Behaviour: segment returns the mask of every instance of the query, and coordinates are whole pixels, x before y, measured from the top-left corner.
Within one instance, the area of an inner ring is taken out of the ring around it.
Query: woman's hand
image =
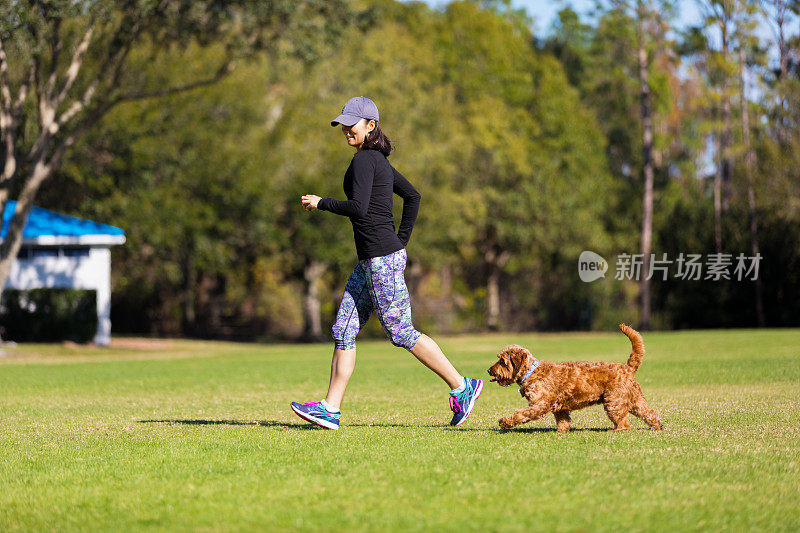
[[[304,209],[308,211],[312,211],[317,209],[318,203],[321,199],[321,197],[314,195],[305,195],[301,197],[301,203]]]

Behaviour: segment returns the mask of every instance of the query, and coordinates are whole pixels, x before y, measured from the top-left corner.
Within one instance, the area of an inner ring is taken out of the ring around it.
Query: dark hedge
[[[0,334],[4,340],[22,342],[50,342],[67,340],[82,343],[91,341],[95,335],[97,326],[96,295],[95,290],[53,289],[34,289],[26,291],[7,289],[3,291],[0,303]]]

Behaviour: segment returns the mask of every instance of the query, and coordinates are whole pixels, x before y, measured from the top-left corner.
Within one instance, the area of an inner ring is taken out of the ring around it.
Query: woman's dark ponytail
[[[382,131],[376,121],[375,127],[368,135],[363,144],[361,149],[371,149],[379,151],[386,157],[390,155],[393,149],[393,143]]]

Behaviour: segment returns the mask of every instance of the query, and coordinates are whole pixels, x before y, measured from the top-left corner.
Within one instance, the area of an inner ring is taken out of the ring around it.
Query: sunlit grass
[[[637,375],[649,402],[664,422],[665,432],[653,432],[633,417],[634,431],[613,434],[601,407],[574,412],[572,432],[556,435],[552,416],[506,433],[497,430],[497,419],[524,404],[515,389],[488,384],[475,412],[462,428],[450,428],[445,385],[404,350],[384,341],[359,341],[359,362],[343,408],[342,428],[337,432],[314,429],[290,413],[288,402],[320,400],[327,385],[331,345],[263,345],[174,341],[148,347],[130,343],[118,349],[35,344],[8,349],[0,361],[0,530],[125,530],[151,528],[166,530],[410,530],[433,529],[574,531],[645,530],[797,530],[800,525],[800,330],[645,333],[646,357]],[[510,341],[526,345],[541,359],[626,359],[631,346],[621,333],[564,335],[500,334],[436,338],[462,374],[484,377],[498,350]]]

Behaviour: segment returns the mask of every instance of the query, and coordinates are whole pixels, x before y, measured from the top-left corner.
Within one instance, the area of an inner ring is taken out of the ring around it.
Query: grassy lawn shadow
[[[506,430],[498,429],[499,432],[504,433],[556,433],[557,431],[555,427],[524,427],[522,428],[514,428]],[[607,432],[611,431],[612,427],[603,428],[592,427],[588,428],[570,428],[568,433],[581,432]]]
[[[294,422],[285,422],[273,420],[248,421],[224,419],[147,419],[136,421],[142,424],[198,425],[258,426],[285,429],[314,430],[322,428],[310,423]],[[498,427],[486,428],[464,427],[452,427],[447,424],[414,424],[392,423],[352,423],[342,427],[381,428],[437,428],[449,431],[474,432],[507,434],[516,433],[556,433],[556,427],[526,427],[504,430]],[[569,432],[610,432],[612,427],[590,427],[588,428],[571,428]],[[627,431],[649,431],[649,428],[632,428]]]
[[[271,420],[251,421],[229,420],[205,419],[150,419],[146,420],[138,420],[137,422],[143,424],[197,425],[219,425],[242,426],[255,426],[285,428],[300,429],[304,430],[311,429],[318,429],[318,427],[309,423],[283,422]]]

